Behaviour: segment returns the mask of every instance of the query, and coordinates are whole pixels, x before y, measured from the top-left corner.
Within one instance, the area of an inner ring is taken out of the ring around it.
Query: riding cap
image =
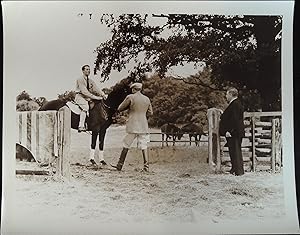
[[[139,89],[142,89],[142,83],[134,83],[130,86],[131,90],[133,88]]]

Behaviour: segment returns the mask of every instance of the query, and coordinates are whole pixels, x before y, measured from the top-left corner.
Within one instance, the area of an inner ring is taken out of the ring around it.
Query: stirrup
[[[78,131],[79,133],[82,132],[86,132],[86,128],[84,127],[78,127]]]

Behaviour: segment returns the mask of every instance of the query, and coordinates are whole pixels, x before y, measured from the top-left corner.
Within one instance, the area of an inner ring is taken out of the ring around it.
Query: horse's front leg
[[[103,165],[107,165],[107,164],[104,159],[104,142],[106,133],[106,129],[105,128],[101,128],[99,132],[99,159],[101,164]]]
[[[199,143],[198,140],[199,142],[198,138],[198,134],[196,134],[195,137],[195,142],[196,146],[199,146]]]
[[[94,165],[96,165],[95,158],[95,150],[96,144],[98,133],[99,132],[93,131],[92,132],[91,145],[90,154],[89,159],[90,157],[90,162]]]
[[[176,134],[172,136],[173,140],[173,147],[175,144],[176,138]]]
[[[169,135],[166,135],[166,146],[168,146]]]

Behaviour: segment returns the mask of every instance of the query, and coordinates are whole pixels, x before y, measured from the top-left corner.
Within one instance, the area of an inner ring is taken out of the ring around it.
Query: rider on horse
[[[92,80],[87,77],[90,75],[90,69],[89,65],[83,65],[82,70],[83,76],[76,80],[76,91],[75,102],[79,105],[81,109],[80,118],[78,129],[78,132],[84,131],[86,130],[85,125],[85,120],[89,110],[89,102],[91,102],[91,100],[100,100],[104,98],[105,99],[106,98],[106,94],[97,87],[96,83]]]

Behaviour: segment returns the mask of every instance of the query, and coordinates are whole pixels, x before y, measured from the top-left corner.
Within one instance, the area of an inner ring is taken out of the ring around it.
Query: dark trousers
[[[230,137],[226,138],[229,150],[229,153],[232,166],[231,171],[231,173],[233,173],[236,175],[243,175],[244,173],[244,167],[242,153],[241,148],[242,138],[233,137]]]

